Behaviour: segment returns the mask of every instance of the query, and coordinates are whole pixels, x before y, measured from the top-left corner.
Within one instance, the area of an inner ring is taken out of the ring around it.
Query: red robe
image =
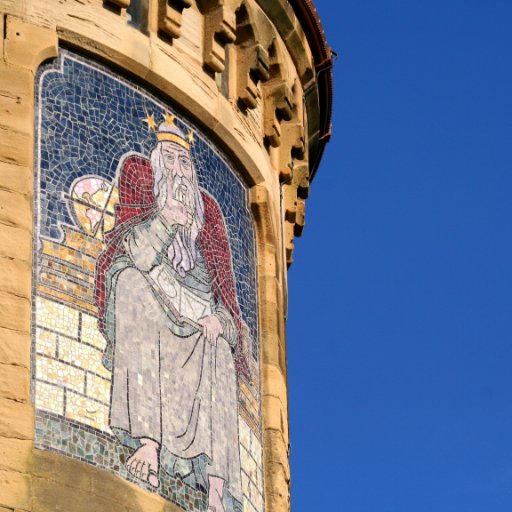
[[[115,224],[113,229],[105,234],[106,249],[99,256],[96,267],[95,290],[95,301],[98,308],[98,325],[101,332],[108,339],[105,319],[108,299],[110,292],[107,288],[107,272],[118,257],[126,254],[123,241],[128,232],[135,226],[149,220],[157,214],[159,207],[154,192],[153,172],[149,160],[142,156],[130,156],[124,161],[119,178],[119,202],[115,207]],[[238,375],[250,379],[249,368],[243,348],[243,338],[246,334],[246,328],[242,319],[237,297],[229,243],[221,211],[216,201],[206,192],[202,191],[205,212],[203,228],[198,238],[197,243],[212,281],[212,291],[215,302],[223,304],[233,318],[238,332],[237,341],[233,352]],[[116,340],[109,340],[113,345]]]

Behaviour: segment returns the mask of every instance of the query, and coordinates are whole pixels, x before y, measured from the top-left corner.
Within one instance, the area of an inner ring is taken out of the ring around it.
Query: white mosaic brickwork
[[[111,375],[103,366],[101,360],[105,341],[96,327],[97,322],[95,318],[51,300],[37,297],[37,307],[40,312],[37,319],[35,348],[36,354],[35,358],[36,374],[35,384],[36,407],[80,422],[106,432],[110,432],[108,425],[108,414],[110,398]]]
[[[243,418],[239,417],[239,424],[242,476],[242,488],[244,495],[244,512],[262,512],[264,509],[264,501],[262,493],[263,485],[262,456],[262,448],[261,443],[249,427]]]

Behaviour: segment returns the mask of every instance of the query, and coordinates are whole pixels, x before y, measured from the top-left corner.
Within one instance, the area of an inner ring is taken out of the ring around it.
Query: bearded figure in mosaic
[[[238,429],[238,378],[248,377],[249,371],[243,348],[248,331],[242,319],[237,298],[229,242],[222,214],[216,200],[199,188],[190,149],[194,135],[186,136],[175,124],[174,117],[166,115],[166,121],[155,128],[157,141],[149,159],[137,154],[128,155],[121,164],[118,182],[119,202],[116,206],[114,228],[105,235],[106,248],[99,258],[96,273],[95,299],[99,310],[99,327],[107,341],[103,363],[113,374],[110,414],[110,427],[122,443],[134,451],[125,464],[130,474],[155,488],[159,487],[161,471],[176,474],[181,461],[186,461],[196,475],[203,475],[204,486],[208,493],[208,511],[223,512],[229,499],[242,502]]]

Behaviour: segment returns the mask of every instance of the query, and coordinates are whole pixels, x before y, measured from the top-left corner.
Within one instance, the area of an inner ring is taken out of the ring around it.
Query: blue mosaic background
[[[58,62],[42,68],[39,83],[40,131],[39,164],[40,206],[39,231],[41,236],[57,239],[61,237],[59,223],[72,224],[63,195],[68,193],[75,178],[90,175],[96,175],[112,181],[121,156],[128,152],[139,152],[148,157],[155,142],[154,134],[149,132],[143,119],[153,113],[158,122],[162,121],[163,111],[177,114],[173,109],[150,96],[140,88],[115,75],[110,71],[84,61],[80,57],[62,50]],[[191,127],[197,139],[192,152],[200,186],[211,194],[219,203],[228,229],[239,302],[243,317],[252,332],[254,358],[258,357],[257,303],[255,265],[255,241],[252,217],[248,210],[247,191],[227,162],[194,126],[182,122],[178,115],[176,124],[186,132]]]

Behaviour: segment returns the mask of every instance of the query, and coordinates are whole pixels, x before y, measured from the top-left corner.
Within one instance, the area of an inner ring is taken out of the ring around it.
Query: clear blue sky
[[[296,241],[295,264],[290,268],[288,338],[292,460],[292,512],[512,512],[512,492],[512,1],[508,0],[316,0],[331,47],[340,54],[335,69],[333,135],[308,199],[305,235]]]

